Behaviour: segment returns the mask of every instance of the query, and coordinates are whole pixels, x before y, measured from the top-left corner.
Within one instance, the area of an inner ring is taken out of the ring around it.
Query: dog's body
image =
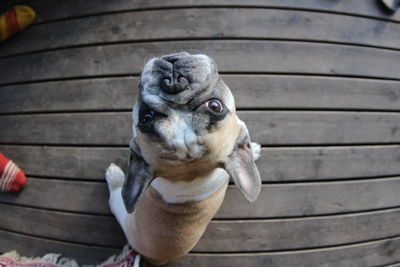
[[[133,109],[133,138],[130,144],[131,154],[126,180],[122,171],[115,165],[111,165],[107,171],[106,176],[109,185],[111,209],[122,227],[131,246],[151,262],[157,264],[165,263],[188,253],[197,243],[210,221],[222,204],[230,176],[247,199],[252,202],[257,198],[260,190],[260,179],[254,160],[259,156],[260,146],[251,144],[246,126],[236,115],[233,96],[218,74],[214,62],[206,55],[191,55],[187,53],[179,53],[151,60],[147,63],[141,76],[140,95]]]
[[[113,212],[119,220],[127,238],[132,247],[153,263],[160,264],[173,260],[187,253],[197,242],[203,233],[206,227],[221,205],[224,197],[227,185],[227,180],[212,195],[203,199],[202,196],[203,192],[193,196],[193,200],[197,197],[202,200],[196,200],[181,202],[165,202],[163,196],[151,186],[142,195],[134,211],[130,216],[125,210],[121,196],[121,188],[111,191],[112,194],[110,204]],[[165,196],[179,199],[179,197],[171,192],[175,191],[180,191],[181,188],[189,188],[196,189],[190,183],[180,184],[175,187],[167,182],[165,189],[162,183],[158,183],[158,187],[162,187],[165,191],[171,190]],[[116,172],[114,165],[108,169],[109,174],[108,177],[116,177],[125,178],[119,173],[112,174],[109,172]],[[194,191],[190,189],[186,191],[191,193]],[[197,179],[194,183],[198,183]]]

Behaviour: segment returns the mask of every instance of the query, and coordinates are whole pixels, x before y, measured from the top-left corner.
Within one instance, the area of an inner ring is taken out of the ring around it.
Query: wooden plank
[[[52,211],[41,209],[37,209],[22,207],[11,205],[0,204],[0,206],[4,220],[0,220],[0,229],[4,230],[47,239],[58,240],[62,240],[65,242],[78,243],[88,245],[110,247],[123,247],[127,242],[121,227],[113,216],[108,216],[90,215]],[[18,214],[18,219],[15,218],[15,214]]]
[[[239,117],[246,122],[253,140],[259,143],[267,145],[310,144],[346,144],[385,143],[398,142],[400,135],[398,131],[398,126],[400,122],[400,117],[398,113],[384,113],[330,112],[298,111],[275,111],[261,112],[244,111],[239,113]]]
[[[398,82],[378,80],[330,77],[291,76],[281,75],[277,76],[273,75],[223,75],[224,81],[231,89],[236,101],[236,105],[240,108],[265,108],[320,109],[358,109],[367,110],[371,109],[384,110],[394,110],[396,111],[400,109],[400,86]]]
[[[318,11],[343,13],[351,15],[366,16],[371,16],[391,20],[399,20],[400,17],[398,13],[391,14],[386,12],[382,8],[377,1],[344,1],[325,1],[311,0],[307,1],[285,0],[273,0],[266,2],[262,0],[206,0],[198,1],[172,0],[168,1],[158,0],[153,1],[133,0],[123,0],[103,1],[99,2],[95,0],[80,1],[78,0],[70,0],[67,2],[56,3],[50,0],[37,0],[33,1],[26,1],[26,3],[32,6],[38,13],[38,22],[44,22],[54,20],[66,19],[71,17],[84,16],[99,14],[106,12],[116,12],[128,10],[136,10],[166,8],[223,6],[227,7],[238,6],[258,7],[267,8],[285,8],[314,10]],[[17,0],[2,0],[2,6],[11,6]]]
[[[286,250],[300,249],[333,246],[386,238],[399,235],[400,209],[342,215],[302,218],[278,219],[265,220],[213,221],[208,225],[206,232],[193,250],[195,252],[232,252]],[[3,218],[0,222],[1,229],[33,236],[89,245],[98,245],[110,247],[122,247],[127,243],[120,226],[114,218],[110,217],[77,214],[34,209],[9,205],[0,204]],[[12,214],[18,214],[18,221]]]
[[[176,261],[167,264],[168,267],[199,266],[213,266],[217,267],[231,266],[263,266],[267,264],[270,266],[298,266],[299,261],[306,266],[374,266],[382,264],[389,264],[399,260],[400,237],[381,240],[351,245],[320,249],[303,250],[288,252],[230,253],[231,254],[215,253],[192,253]],[[51,251],[57,251],[63,253],[63,256],[68,256],[77,259],[80,264],[94,264],[102,262],[110,255],[120,253],[117,249],[90,247],[43,239],[8,232],[0,230],[0,240],[7,240],[7,242],[0,242],[0,251],[7,251],[14,248],[22,254],[29,256],[42,255]]]
[[[400,82],[368,79],[358,79],[342,78],[277,75],[223,75],[223,79],[231,89],[235,97],[237,108],[269,108],[312,109],[391,110],[396,111],[400,109]],[[0,91],[0,114],[32,112],[73,111],[125,110],[132,109],[133,102],[137,95],[138,90],[137,86],[138,82],[137,77],[127,78],[88,79],[15,85],[2,87]]]
[[[10,142],[26,143],[69,144],[96,144],[119,145],[127,145],[131,137],[131,116],[129,112],[119,113],[112,113],[80,114],[63,114],[41,115],[3,116],[0,120],[0,128],[5,130],[0,133],[0,140],[5,143]]]
[[[8,113],[31,112],[66,111],[118,110],[125,109],[131,109],[138,90],[138,83],[137,78],[108,78],[106,79],[95,79],[75,80],[58,82],[40,83],[26,84],[2,87],[0,94],[0,113],[4,114]]]
[[[263,266],[267,263],[271,266],[296,266],[300,262],[307,266],[340,266],[376,266],[380,264],[389,264],[399,260],[400,237],[352,245],[321,249],[303,250],[290,252],[248,253],[234,253],[226,254],[216,253],[210,254],[200,253],[192,253],[176,261],[167,264],[168,267],[193,266],[213,266],[217,267],[231,266]],[[8,232],[0,230],[0,240],[7,240],[7,242],[0,242],[0,251],[8,251],[14,248],[22,254],[28,256],[41,256],[50,251],[55,252],[63,253],[63,256],[68,256],[77,260],[79,264],[94,264],[102,262],[110,255],[120,253],[119,249],[90,247],[43,239]]]
[[[234,186],[230,186],[223,204],[216,218],[261,218],[284,217],[305,216],[354,212],[395,207],[400,206],[400,201],[397,196],[400,188],[400,177],[371,180],[361,180],[341,182],[296,183],[263,185],[261,195],[255,203],[249,204]],[[110,215],[108,204],[108,191],[105,183],[28,178],[28,182],[21,194],[0,194],[0,203],[11,204],[64,211],[80,212],[106,215]]]
[[[57,147],[35,146],[0,146],[0,150],[17,164],[28,175],[43,177],[49,177],[77,179],[99,180],[104,181],[104,177],[106,169],[112,161],[118,165],[125,170],[127,165],[129,152],[127,148],[106,148],[84,147]]]
[[[88,17],[43,24],[33,27],[17,40],[5,43],[1,48],[0,56],[7,56],[15,54],[81,45],[88,45],[130,41],[211,38],[256,38],[306,40],[357,44],[393,48],[399,49],[399,37],[400,25],[397,23],[350,16],[341,16],[334,14],[287,10],[234,8],[215,8],[197,9],[189,8],[173,10],[157,10],[134,12],[114,13],[106,15]],[[163,17],[165,21],[161,27],[154,17]]]
[[[32,178],[28,177],[28,181],[22,192],[18,194],[6,193],[0,194],[0,203],[16,204],[33,207],[66,211],[92,213],[106,215],[110,215],[111,213],[108,204],[108,199],[109,195],[106,183],[94,182],[76,182],[65,180],[56,180]]]
[[[340,182],[302,183],[279,184],[263,185],[262,192],[256,202],[252,204],[246,202],[240,192],[233,186],[230,187],[223,204],[217,215],[217,218],[263,218],[297,216],[306,216],[320,214],[326,214],[362,211],[399,206],[400,201],[396,199],[400,188],[400,180],[397,178],[386,178],[388,179],[363,180]]]
[[[207,266],[220,267],[230,266],[234,267],[247,266],[306,266],[310,267],[331,266],[351,267],[358,266],[380,266],[393,263],[400,260],[400,237],[346,246],[342,246],[330,248],[322,249],[304,250],[289,252],[253,253],[221,254],[223,253],[214,254],[194,253],[184,257],[174,262],[168,263],[165,267]]]
[[[386,145],[384,146],[361,146],[319,147],[271,147],[262,149],[261,157],[257,163],[263,182],[339,179],[391,176],[396,176],[400,174],[400,145]],[[115,162],[125,170],[128,154],[127,148],[66,147],[26,146],[1,145],[0,149],[5,155],[13,160],[26,174],[38,177],[51,177],[77,179],[104,180],[105,169],[111,162]]]
[[[263,148],[261,156],[257,164],[264,181],[283,181],[306,180],[341,179],[398,175],[400,172],[400,146],[395,145],[393,146],[368,146],[324,147],[272,148]]]
[[[266,145],[311,144],[358,144],[381,143],[398,143],[400,139],[400,117],[399,113],[363,112],[288,111],[241,111],[237,114],[248,125],[253,141]],[[125,112],[116,113],[111,112],[105,113],[83,113],[61,114],[17,115],[0,116],[0,139],[2,144],[41,144],[102,145],[127,145],[131,137],[131,112]]]
[[[400,222],[400,209],[366,213],[318,217],[306,218],[261,220],[241,221],[214,221],[207,226],[207,230],[193,251],[198,252],[233,252],[238,251],[242,252],[259,251],[280,251],[298,249],[322,247],[368,241],[386,238],[399,235],[400,233],[398,226]]]
[[[88,246],[46,239],[39,238],[6,231],[0,229],[0,252],[6,252],[16,250],[21,255],[28,257],[41,257],[48,253],[60,253],[62,256],[71,258],[75,260],[80,264],[99,264],[103,262],[113,255],[121,253],[121,249],[103,247],[93,246]]]
[[[1,84],[57,79],[80,77],[111,75],[122,75],[139,73],[145,61],[151,57],[178,51],[186,50],[193,53],[204,53],[213,57],[219,66],[220,72],[259,73],[284,73],[357,76],[378,77],[392,79],[398,79],[398,70],[400,59],[400,54],[396,51],[345,45],[311,43],[307,42],[267,41],[254,40],[250,41],[239,40],[199,41],[179,41],[110,45],[70,49],[46,52],[2,59],[0,65],[2,72]]]

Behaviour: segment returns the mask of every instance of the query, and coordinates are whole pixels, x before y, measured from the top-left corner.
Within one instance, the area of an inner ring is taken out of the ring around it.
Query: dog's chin
[[[157,157],[158,159],[171,164],[172,165],[182,164],[194,162],[199,161],[205,158],[207,149],[206,149],[202,146],[200,147],[201,151],[194,154],[189,152],[179,153],[176,149],[163,147],[163,148],[159,150]]]
[[[155,161],[162,160],[173,163],[176,162],[178,163],[183,162],[193,162],[197,160],[200,160],[206,156],[209,151],[206,144],[203,143],[199,137],[196,142],[189,145],[182,144],[180,145],[175,145],[170,141],[166,142],[163,138],[151,138],[145,137],[141,134],[136,140],[141,150],[149,164],[151,164]]]
[[[171,181],[185,181],[189,182],[198,177],[205,177],[215,169],[215,168],[222,167],[220,164],[208,162],[205,158],[201,159],[186,159],[184,160],[180,159],[176,160],[170,159],[159,159],[163,162],[159,165],[155,166],[154,177],[161,177]]]
[[[222,160],[220,161],[210,157],[214,153],[212,153],[205,148],[202,154],[197,156],[198,157],[193,157],[188,154],[184,157],[177,155],[175,149],[170,149],[162,148],[164,149],[159,149],[157,154],[153,154],[151,158],[148,163],[153,167],[155,177],[162,177],[169,180],[174,181],[189,181],[194,178],[204,176],[211,172],[214,169],[222,166],[221,164]]]
[[[160,160],[170,161],[172,163],[186,162],[194,162],[197,160],[199,160],[199,158],[195,157],[197,158],[192,157],[189,155],[183,156],[185,157],[179,156],[178,156],[174,153],[163,153],[165,154],[160,154],[159,157]]]

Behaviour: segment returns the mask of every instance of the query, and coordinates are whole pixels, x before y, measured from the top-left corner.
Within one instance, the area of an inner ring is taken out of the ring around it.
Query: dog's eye
[[[217,99],[212,99],[206,102],[205,103],[205,104],[209,110],[214,111],[212,112],[218,113],[222,112],[224,108],[221,102]]]
[[[141,114],[140,115],[140,123],[146,123],[152,120],[155,114],[155,112],[151,110],[147,110],[149,111],[144,112]]]

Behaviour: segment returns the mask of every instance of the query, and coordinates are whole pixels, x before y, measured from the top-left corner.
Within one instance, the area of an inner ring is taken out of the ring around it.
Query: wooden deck
[[[400,263],[400,11],[390,16],[375,0],[356,1],[238,0],[167,1],[121,0],[106,1],[90,0],[33,0],[25,1],[39,13],[35,25],[0,45],[0,150],[17,163],[28,175],[28,184],[20,195],[0,194],[0,252],[16,249],[23,255],[40,255],[50,252],[59,252],[79,260],[81,264],[98,263],[120,250],[126,241],[108,207],[108,194],[104,178],[105,169],[111,161],[125,167],[127,159],[127,146],[131,133],[130,111],[137,91],[138,75],[146,59],[168,53],[183,51],[206,53],[215,59],[224,79],[235,95],[240,117],[248,124],[253,140],[263,144],[263,152],[258,164],[263,180],[263,187],[259,200],[253,205],[248,204],[233,185],[229,187],[227,196],[222,208],[193,252],[168,266],[381,266]],[[3,12],[11,3],[23,2],[6,0],[0,3]]]

